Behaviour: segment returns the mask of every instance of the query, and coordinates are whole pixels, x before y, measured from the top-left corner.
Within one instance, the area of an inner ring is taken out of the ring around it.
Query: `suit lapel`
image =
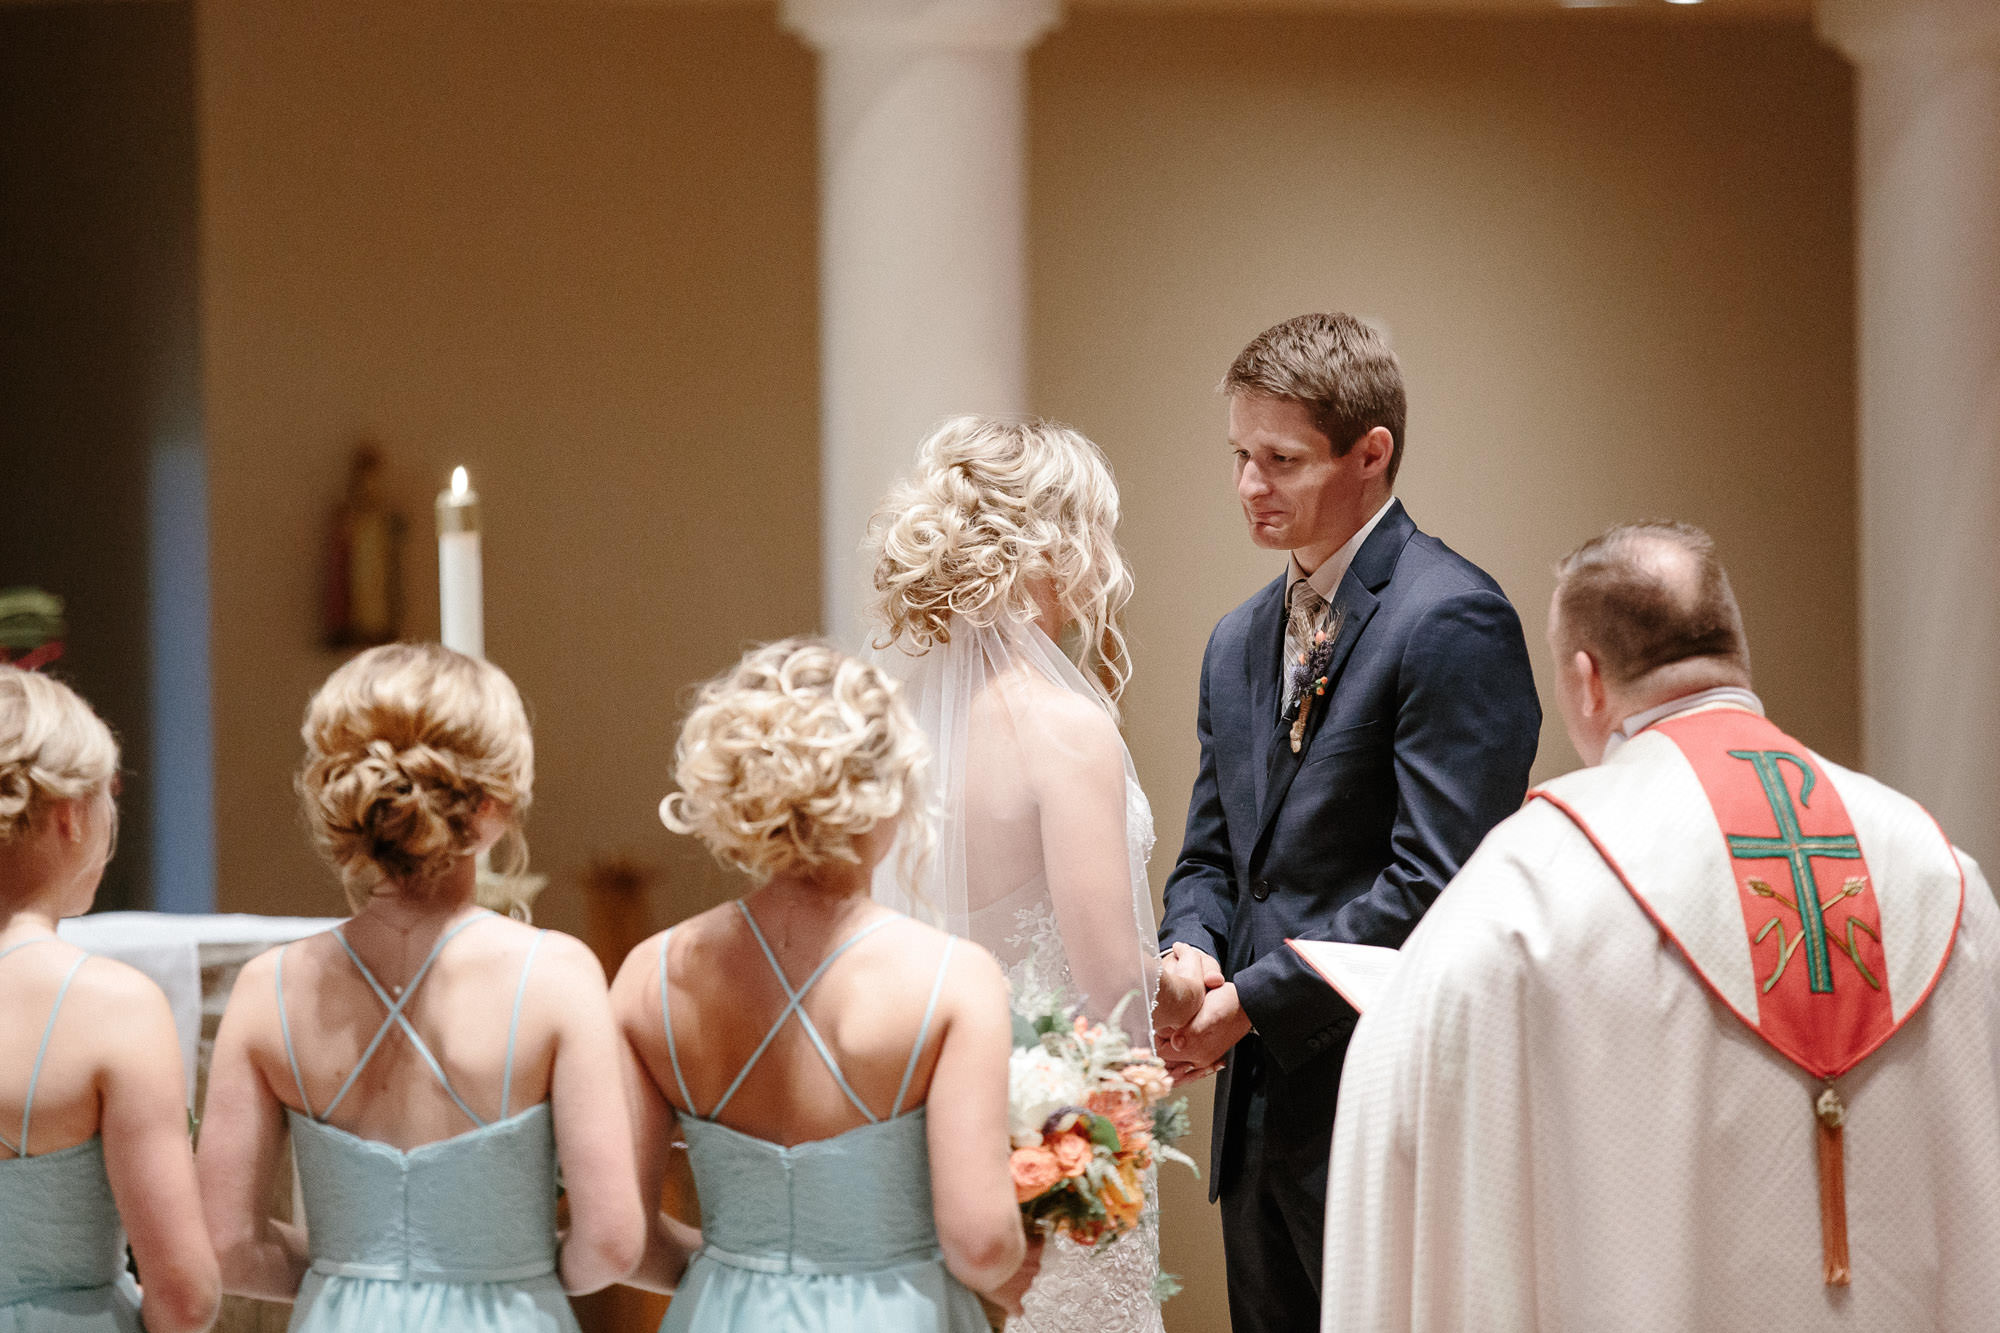
[[[1361,547],[1335,591],[1332,606],[1341,617],[1327,673],[1328,694],[1313,708],[1303,746],[1294,754],[1289,743],[1290,722],[1270,720],[1276,716],[1278,663],[1283,651],[1283,622],[1279,616],[1277,647],[1269,659],[1271,708],[1262,717],[1267,734],[1265,761],[1259,768],[1257,845],[1262,843],[1331,706],[1340,677],[1365,627],[1380,604],[1378,593],[1389,581],[1401,552],[1416,530],[1399,501],[1392,501],[1389,511]],[[1282,590],[1277,605],[1284,604]]]
[[[1255,789],[1255,809],[1262,811],[1266,787],[1272,720],[1277,716],[1280,700],[1277,664],[1283,652],[1285,588],[1286,579],[1282,576],[1261,593],[1257,605],[1253,607],[1245,643],[1243,699],[1247,700],[1249,735],[1254,738],[1250,765]]]

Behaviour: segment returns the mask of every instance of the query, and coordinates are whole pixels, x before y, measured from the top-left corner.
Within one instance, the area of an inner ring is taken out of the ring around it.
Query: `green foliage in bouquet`
[[[1171,1145],[1191,1129],[1185,1098],[1168,1098],[1173,1083],[1159,1057],[1132,1047],[1120,1023],[1131,996],[1103,1024],[1092,1024],[1069,1012],[1015,1017],[1015,1049],[1010,1061],[1010,1164],[1025,1225],[1046,1235],[1064,1234],[1085,1247],[1102,1248],[1139,1227],[1146,1208],[1145,1176],[1164,1158],[1196,1169],[1193,1161]]]

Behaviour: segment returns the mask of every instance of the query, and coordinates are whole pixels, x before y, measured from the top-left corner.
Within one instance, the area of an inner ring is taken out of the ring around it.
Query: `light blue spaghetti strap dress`
[[[16,1156],[0,1162],[0,1333],[140,1333],[140,1293],[125,1263],[126,1242],[106,1172],[100,1136],[65,1149],[29,1157],[27,1150],[35,1091],[63,1001],[87,954],[71,964],[47,1018],[25,1096],[19,1140],[0,1140]],[[0,951],[0,960],[19,949],[50,940],[41,936]]]
[[[294,1333],[353,1333],[360,1330],[422,1329],[442,1333],[576,1333],[577,1324],[556,1273],[556,1158],[548,1103],[508,1114],[514,1049],[528,974],[545,931],[532,943],[514,995],[499,1119],[485,1122],[468,1107],[403,1011],[443,949],[461,931],[493,914],[482,912],[443,934],[400,997],[392,999],[337,929],[334,936],[388,1013],[355,1067],[323,1112],[311,1113],[284,1006],[282,950],[275,966],[281,1031],[300,1100],[308,1112],[289,1111],[295,1161],[305,1210],[311,1265],[297,1296],[289,1328]],[[397,1027],[475,1128],[454,1137],[404,1151],[327,1124],[392,1027]]]
[[[985,1333],[988,1327],[977,1298],[947,1272],[934,1223],[924,1107],[905,1113],[901,1109],[934,1015],[949,958],[949,944],[891,1114],[878,1119],[855,1093],[801,1004],[838,956],[892,918],[876,921],[836,947],[794,991],[750,912],[737,905],[787,996],[787,1003],[761,1044],[707,1116],[696,1115],[679,1065],[666,984],[667,937],[661,939],[660,986],[669,1057],[683,1105],[681,1122],[700,1199],[703,1240],[661,1326],[664,1333]],[[795,1016],[844,1094],[869,1123],[833,1137],[786,1148],[730,1128],[717,1119],[783,1026]]]

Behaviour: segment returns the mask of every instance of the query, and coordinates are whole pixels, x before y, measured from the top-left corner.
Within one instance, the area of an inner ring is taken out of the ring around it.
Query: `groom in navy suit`
[[[1399,946],[1487,832],[1523,801],[1541,717],[1519,617],[1493,578],[1415,526],[1392,491],[1404,444],[1405,398],[1399,364],[1378,333],[1351,316],[1304,315],[1264,332],[1241,353],[1224,379],[1237,491],[1255,544],[1290,553],[1287,572],[1221,619],[1203,658],[1197,728],[1201,754],[1182,849],[1165,889],[1160,1050],[1180,1077],[1194,1077],[1220,1063],[1210,1174],[1211,1199],[1220,1198],[1234,1333],[1296,1333],[1317,1328],[1328,1154],[1341,1066],[1357,1014],[1283,943],[1295,937]]]

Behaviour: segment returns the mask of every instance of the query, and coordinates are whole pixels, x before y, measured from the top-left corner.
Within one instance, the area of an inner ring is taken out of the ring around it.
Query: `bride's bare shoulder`
[[[1071,738],[1081,747],[1118,749],[1122,744],[1117,724],[1103,703],[1032,670],[1022,669],[997,678],[979,702],[988,709],[1004,709],[1017,728],[1054,737]]]

